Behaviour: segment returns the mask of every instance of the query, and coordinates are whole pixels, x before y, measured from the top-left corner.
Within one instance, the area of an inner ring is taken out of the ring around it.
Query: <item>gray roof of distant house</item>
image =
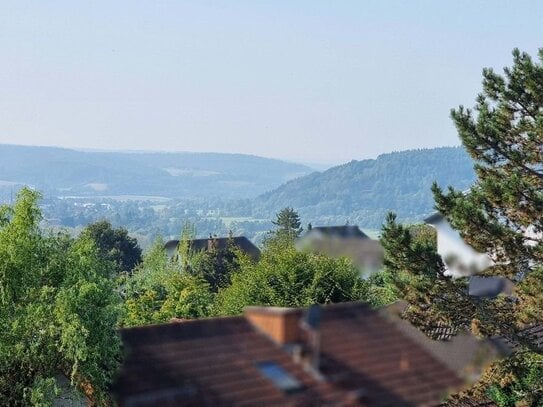
[[[189,240],[190,248],[195,251],[201,251],[208,250],[210,246],[214,247],[216,249],[225,249],[230,242],[239,249],[255,259],[259,258],[260,254],[260,250],[248,239],[244,236],[239,236],[237,237],[215,237],[200,239],[195,239]],[[171,240],[166,242],[164,246],[166,250],[174,250],[178,247],[180,240]]]
[[[487,277],[483,276],[471,276],[469,279],[469,295],[475,297],[492,298],[496,297],[506,289],[508,280],[504,277],[496,276],[491,276]]]
[[[439,212],[435,212],[422,220],[425,221],[423,222],[430,224],[431,224],[443,218],[443,215]]]
[[[352,237],[361,238],[365,239],[370,237],[361,231],[359,227],[355,225],[344,225],[342,226],[321,226],[313,227],[307,234],[317,233],[321,233],[329,237],[334,237],[347,238]]]

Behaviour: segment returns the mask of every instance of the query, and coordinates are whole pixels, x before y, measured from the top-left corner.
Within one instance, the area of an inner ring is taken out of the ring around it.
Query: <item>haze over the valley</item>
[[[378,154],[412,148],[458,145],[456,133],[449,118],[449,109],[460,104],[471,106],[480,83],[481,66],[502,67],[508,64],[513,46],[534,54],[543,35],[543,3],[531,1],[455,2],[406,1],[276,2],[142,2],[124,1],[72,2],[65,0],[56,2],[5,2],[0,18],[0,143],[120,150],[187,151],[244,153],[299,162],[337,164],[354,159],[375,158]]]

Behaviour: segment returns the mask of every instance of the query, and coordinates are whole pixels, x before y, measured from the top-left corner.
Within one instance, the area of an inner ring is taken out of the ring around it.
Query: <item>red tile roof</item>
[[[462,382],[455,374],[380,314],[359,303],[347,303],[322,307],[320,368],[324,381],[311,374],[288,353],[289,346],[281,346],[257,329],[244,317],[213,318],[125,329],[121,333],[127,354],[114,390],[121,406],[236,405],[347,405],[376,406],[430,406],[439,404],[450,389],[460,389]],[[262,362],[274,362],[303,385],[298,391],[285,393],[260,372],[257,365]]]

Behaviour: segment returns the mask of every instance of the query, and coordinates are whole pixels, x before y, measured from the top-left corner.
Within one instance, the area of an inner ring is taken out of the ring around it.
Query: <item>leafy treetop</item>
[[[92,239],[105,259],[113,262],[116,266],[119,272],[130,272],[141,260],[142,251],[136,239],[129,236],[128,231],[124,228],[113,228],[110,222],[106,220],[102,220],[88,225],[82,230],[82,236]]]
[[[41,215],[38,205],[40,194],[25,187],[19,193],[14,206],[0,206],[0,405],[49,405],[56,392],[56,376],[63,374],[70,378],[73,386],[86,389],[87,395],[98,405],[108,403],[106,390],[114,375],[119,359],[119,340],[116,329],[119,299],[112,280],[113,265],[100,256],[93,241],[84,237],[74,240],[64,234],[45,234],[39,227]]]

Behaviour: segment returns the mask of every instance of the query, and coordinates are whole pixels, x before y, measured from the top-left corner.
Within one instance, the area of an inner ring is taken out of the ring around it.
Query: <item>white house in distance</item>
[[[471,276],[484,270],[494,264],[490,257],[486,254],[480,253],[475,250],[465,242],[457,231],[453,229],[449,223],[441,213],[437,212],[423,220],[428,224],[434,227],[437,233],[437,250],[447,267],[447,274],[455,278]]]
[[[426,223],[432,226],[436,229],[437,239],[437,249],[438,253],[442,258],[447,269],[445,273],[453,278],[469,277],[468,291],[470,296],[492,298],[501,294],[512,295],[514,285],[509,279],[499,276],[478,276],[476,275],[494,264],[493,260],[486,254],[478,252],[466,243],[457,231],[453,229],[444,216],[437,212],[425,219]]]

